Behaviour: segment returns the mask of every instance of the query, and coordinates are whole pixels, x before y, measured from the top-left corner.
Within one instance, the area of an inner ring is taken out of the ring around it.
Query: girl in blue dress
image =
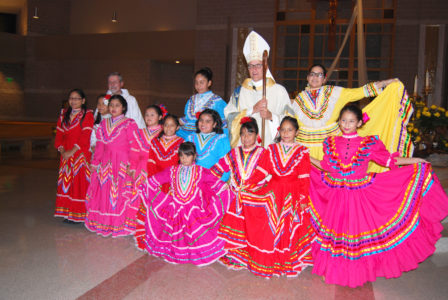
[[[201,166],[209,169],[214,165],[231,150],[229,138],[223,132],[222,125],[222,121],[219,115],[215,110],[207,109],[201,112],[196,123],[196,133],[188,136],[187,140],[192,142],[196,145],[197,155],[196,163]],[[221,179],[226,182],[229,178],[229,173],[225,173]]]
[[[186,140],[189,135],[194,134],[196,130],[197,114],[200,113],[206,109],[213,109],[218,113],[223,121],[222,126],[224,133],[228,136],[227,122],[225,121],[224,110],[227,104],[221,97],[215,94],[211,90],[213,74],[211,69],[206,66],[195,73],[194,80],[194,86],[197,93],[189,98],[185,107],[185,116],[180,119],[181,127],[176,134]]]

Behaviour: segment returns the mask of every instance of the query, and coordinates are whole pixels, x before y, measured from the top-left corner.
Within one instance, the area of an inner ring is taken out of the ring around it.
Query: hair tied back
[[[362,116],[362,119],[363,123],[367,123],[370,119],[370,118],[366,112],[364,112]]]

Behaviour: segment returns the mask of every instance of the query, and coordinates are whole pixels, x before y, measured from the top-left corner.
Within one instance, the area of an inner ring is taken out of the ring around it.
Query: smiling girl
[[[232,196],[226,184],[217,178],[209,170],[195,164],[196,154],[194,143],[186,142],[179,146],[179,164],[166,169],[148,179],[148,183],[143,190],[145,205],[151,213],[146,214],[146,221],[145,249],[149,254],[160,257],[171,263],[205,265],[212,263],[224,254],[224,241],[219,239],[217,233],[221,219],[226,211]],[[171,186],[167,194],[161,190],[161,186],[167,183]]]
[[[80,89],[72,89],[69,94],[69,105],[68,109],[62,111],[58,120],[55,141],[55,146],[61,154],[58,181],[55,215],[57,217],[63,217],[65,222],[84,222],[86,214],[85,198],[90,179],[90,173],[88,166],[91,156],[90,149],[90,137],[94,121],[92,111],[86,109],[86,100],[84,92]]]
[[[179,127],[179,121],[177,117],[168,113],[162,120],[162,130],[157,137],[153,138],[149,145],[141,147],[140,152],[140,158],[144,153],[144,168],[140,170],[140,172],[135,182],[135,188],[137,192],[136,196],[142,198],[141,193],[138,192],[141,185],[147,185],[147,178],[152,176],[174,165],[178,164],[179,159],[178,152],[179,146],[185,141],[175,134]],[[141,202],[139,211],[137,215],[137,228],[134,236],[137,248],[143,250],[144,248],[145,227],[144,227],[147,209],[144,199]],[[169,189],[169,184],[166,184],[161,187],[162,192],[168,193]]]
[[[195,144],[197,153],[197,164],[208,169],[218,162],[222,157],[230,151],[230,142],[227,136],[223,133],[221,116],[214,110],[210,109],[206,109],[200,113],[196,125],[196,134],[189,135],[187,139]],[[229,173],[225,173],[222,178],[223,181],[227,181],[229,177]]]
[[[390,154],[378,136],[359,136],[358,132],[366,120],[360,108],[352,104],[341,109],[339,124],[342,136],[327,138],[324,143],[324,156],[322,161],[312,159],[313,164],[324,170],[312,169],[310,193],[312,208],[313,225],[317,233],[317,238],[312,248],[314,262],[313,273],[324,277],[327,283],[356,287],[380,277],[392,278],[401,276],[402,272],[414,269],[435,251],[434,245],[440,237],[443,228],[440,222],[448,213],[448,199],[430,165],[420,158],[402,158],[396,153]],[[367,170],[370,160],[392,170],[382,173],[369,173]],[[398,169],[397,165],[409,165]]]
[[[96,133],[97,137],[97,144],[91,164],[91,182],[87,194],[87,215],[85,225],[89,230],[103,236],[110,236],[115,237],[133,234],[136,226],[135,220],[138,207],[137,201],[133,201],[131,195],[133,183],[133,178],[128,174],[128,170],[135,170],[139,158],[133,154],[138,152],[130,150],[136,147],[136,142],[133,135],[138,129],[135,120],[124,117],[127,110],[127,101],[120,95],[113,95],[109,100],[109,109],[111,117],[102,121]]]
[[[245,186],[240,196],[241,202],[246,213],[244,217],[246,221],[245,231],[235,248],[221,260],[231,268],[237,269],[246,268],[255,275],[269,278],[273,276],[285,275],[289,277],[295,277],[308,266],[312,265],[311,253],[311,244],[315,236],[310,220],[309,209],[309,174],[310,166],[308,149],[294,141],[299,128],[296,119],[286,116],[281,122],[279,130],[280,136],[278,142],[270,145],[263,154],[250,178],[245,182]],[[257,185],[263,180],[267,179],[270,174],[272,176],[269,182],[259,190]],[[224,228],[220,228],[222,233]]]
[[[222,98],[211,91],[213,77],[213,73],[211,69],[206,66],[195,73],[194,78],[194,86],[196,94],[195,94],[188,99],[185,109],[185,115],[180,120],[181,126],[177,133],[181,137],[186,140],[189,135],[194,134],[196,130],[197,114],[206,109],[212,109],[218,112],[222,120],[225,120],[221,125],[226,135],[228,135],[228,131],[224,115],[224,109],[227,104]]]

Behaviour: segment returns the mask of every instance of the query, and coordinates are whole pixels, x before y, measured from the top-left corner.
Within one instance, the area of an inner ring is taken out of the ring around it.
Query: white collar
[[[129,91],[126,89],[121,89],[121,95],[126,98],[126,97],[130,95]],[[112,93],[109,89],[106,94],[112,95]]]
[[[343,134],[342,137],[347,138],[355,138],[359,136],[357,132],[355,133],[354,133],[350,135]]]

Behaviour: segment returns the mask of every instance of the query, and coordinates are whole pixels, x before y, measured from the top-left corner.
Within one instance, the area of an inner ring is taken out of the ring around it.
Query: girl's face
[[[69,104],[71,108],[77,110],[75,109],[80,109],[85,102],[85,98],[83,98],[76,92],[71,92],[69,96]]]
[[[350,111],[345,111],[341,116],[339,122],[339,124],[340,128],[344,134],[351,134],[356,132],[358,128],[362,126],[362,120],[358,120],[357,116],[352,112]]]
[[[147,126],[148,127],[152,127],[158,125],[160,120],[162,119],[162,116],[157,113],[155,109],[151,108],[150,108],[146,110],[144,117],[145,122]]]
[[[208,91],[212,83],[212,81],[209,81],[207,78],[200,74],[197,74],[194,81],[195,90],[199,93],[203,93]]]
[[[201,133],[211,133],[217,124],[214,120],[212,116],[208,114],[204,114],[204,113],[200,115],[198,122],[198,127]]]
[[[241,143],[243,147],[243,149],[249,149],[255,145],[257,138],[257,134],[254,132],[249,132],[246,127],[241,130],[240,138],[241,136]]]
[[[103,115],[107,114],[109,112],[108,107],[108,106],[104,104],[104,99],[103,97],[99,97],[97,103],[97,109],[100,114]]]
[[[124,109],[121,103],[118,99],[114,99],[109,102],[109,111],[112,117],[117,117],[123,114],[123,109]]]
[[[284,121],[286,122],[283,122],[280,128],[280,133],[281,141],[285,143],[291,143],[295,142],[295,138],[298,133],[298,130],[296,130],[292,123],[288,121]]]
[[[175,121],[171,118],[167,118],[164,123],[163,126],[163,131],[165,136],[173,136],[175,135],[177,130],[178,130],[178,127]]]
[[[324,75],[324,71],[321,67],[317,66],[313,67],[307,77],[308,85],[309,83],[310,88],[315,89],[322,87],[326,80],[326,78]]]
[[[191,166],[194,162],[196,158],[196,155],[192,155],[180,154],[179,156],[180,162],[182,165],[187,166]]]

